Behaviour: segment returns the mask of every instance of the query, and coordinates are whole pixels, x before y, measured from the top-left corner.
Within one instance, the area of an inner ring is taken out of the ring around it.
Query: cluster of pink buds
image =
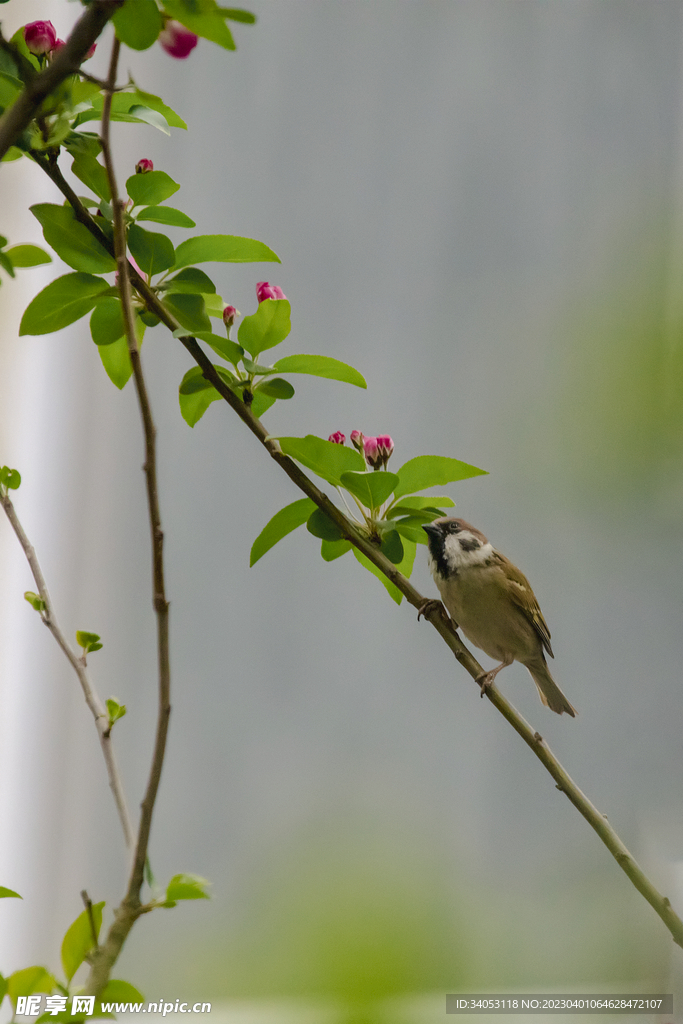
[[[153,171],[154,167],[152,160],[147,158],[142,158],[136,163],[135,170],[136,174],[142,174],[147,173]]]
[[[394,443],[390,435],[382,435],[375,437],[365,437],[359,430],[353,430],[350,435],[350,440],[353,446],[364,455],[367,464],[374,470],[385,468],[394,450]],[[339,444],[345,444],[346,437],[340,430],[329,436],[328,441]]]
[[[65,45],[65,41],[57,38],[56,31],[51,21],[41,21],[31,22],[24,26],[24,37],[27,47],[31,53],[37,56],[46,56],[48,60],[52,59],[59,49]],[[85,59],[89,59],[94,55],[97,44],[93,44],[87,53]]]
[[[159,36],[159,41],[163,49],[170,55],[178,59],[184,59],[188,57],[193,48],[197,45],[198,37],[178,21],[169,18],[165,24]]]
[[[276,299],[281,300],[286,298],[285,294],[279,286],[271,285],[268,282],[264,281],[262,282],[258,282],[256,286],[256,294],[259,303],[268,299]]]

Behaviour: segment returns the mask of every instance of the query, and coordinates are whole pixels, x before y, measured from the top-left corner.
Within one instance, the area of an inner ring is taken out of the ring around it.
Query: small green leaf
[[[131,983],[118,979],[110,979],[101,994],[100,1001],[105,1003],[110,1002],[144,1003],[144,997]]]
[[[250,316],[244,317],[238,329],[238,339],[243,348],[255,357],[261,352],[271,348],[282,342],[291,331],[290,304],[287,299],[268,299],[260,303],[257,312]]]
[[[179,21],[197,35],[207,39],[229,50],[235,50],[235,44],[231,33],[225,22],[223,15],[215,0],[191,0],[191,4],[183,0],[165,0],[164,8],[173,18]]]
[[[444,513],[440,510],[430,509],[417,509],[403,504],[399,504],[392,507],[386,514],[386,519],[396,519],[402,516],[411,518],[421,523],[430,522]]]
[[[220,235],[199,235],[180,243],[176,250],[176,262],[174,266],[178,269],[195,263],[210,262],[280,262],[279,258],[270,248],[260,241],[244,237],[218,234]]]
[[[52,247],[61,259],[75,270],[87,273],[105,273],[115,270],[116,265],[113,257],[104,249],[83,224],[77,221],[71,207],[44,203],[29,208],[41,225],[46,242]]]
[[[294,395],[295,391],[292,385],[287,381],[282,378],[272,378],[259,385],[257,391],[277,399],[291,399]]]
[[[403,599],[403,595],[393,583],[385,576],[383,572],[370,561],[365,554],[353,546],[353,553],[356,558],[367,570],[378,578],[389,594],[396,603],[400,604]]]
[[[89,632],[80,630],[76,632],[76,640],[79,646],[86,650],[90,650],[93,644],[96,644],[100,639],[99,635]]]
[[[38,335],[50,333],[64,328],[82,317],[95,306],[97,297],[110,287],[102,278],[83,273],[71,273],[56,279],[38,294],[27,307],[22,318],[19,331],[20,335]]]
[[[51,256],[39,247],[31,244],[24,244],[14,246],[6,250],[6,254],[9,258],[15,268],[21,267],[23,268],[36,266],[52,262]]]
[[[262,417],[267,410],[275,403],[276,399],[270,396],[262,394],[258,391],[254,395],[251,405],[251,409],[253,414],[257,419]]]
[[[244,355],[244,351],[241,346],[226,337],[222,337],[210,332],[202,331],[196,333],[196,337],[204,341],[220,356],[236,366]]]
[[[180,292],[200,294],[210,294],[216,292],[216,287],[210,277],[197,267],[188,267],[163,284],[164,291],[169,293],[174,292]],[[154,209],[165,209],[162,207]]]
[[[423,545],[428,545],[427,536],[422,528],[422,524],[419,519],[408,518],[395,520],[395,527],[402,537]]]
[[[201,366],[194,366],[185,374],[179,388],[180,395],[189,395],[212,388],[213,386],[209,380],[204,375]]]
[[[308,374],[349,383],[362,388],[367,388],[366,382],[362,375],[353,367],[334,358],[316,355],[305,355],[291,355],[277,361],[274,365],[277,370],[282,373],[293,373]]]
[[[72,171],[90,190],[103,200],[110,201],[111,196],[106,169],[90,152],[80,152],[75,156],[72,165]]]
[[[44,601],[37,593],[30,591],[25,591],[24,596],[25,600],[33,607],[33,609],[39,612],[45,610],[46,606]]]
[[[342,556],[350,550],[352,546],[351,542],[343,538],[335,541],[322,540],[321,547],[321,556],[325,561],[330,562]]]
[[[400,535],[396,530],[390,530],[382,535],[381,551],[393,564],[397,565],[403,560],[404,554],[404,550]]]
[[[8,991],[8,981],[4,976],[0,974],[0,1005]]]
[[[17,898],[22,899],[21,895],[14,891],[6,887],[0,886],[0,898]]]
[[[487,475],[485,471],[456,459],[438,456],[419,456],[408,461],[398,470],[399,484],[395,491],[396,497],[435,486],[480,475]]]
[[[215,388],[211,387],[207,389],[187,394],[179,394],[179,402],[182,417],[190,427],[194,427],[204,414],[208,408],[210,404],[221,399],[221,396]]]
[[[0,108],[5,109],[11,106],[22,91],[23,85],[21,80],[0,70]]]
[[[337,541],[344,538],[339,528],[322,509],[316,507],[308,519],[307,524],[307,530],[314,536],[327,541]]]
[[[131,97],[131,106],[138,102],[144,104],[149,108],[157,111],[163,115],[167,123],[172,127],[178,127],[183,129],[187,129],[187,124],[183,119],[158,96],[137,88]]]
[[[160,170],[155,170],[145,173],[135,174],[128,178],[126,182],[127,193],[136,206],[150,206],[157,205],[175,193],[181,187],[168,174]]]
[[[5,466],[0,468],[0,484],[10,489],[18,489],[21,483],[21,476],[18,470]]]
[[[308,468],[324,479],[336,486],[341,485],[341,477],[344,472],[362,470],[365,463],[359,452],[312,435],[308,435],[302,438],[294,437],[282,437],[278,438],[282,451]]]
[[[97,346],[113,344],[125,334],[121,300],[111,297],[104,297],[99,300],[90,318],[90,328],[92,339]]]
[[[155,275],[172,266],[175,259],[175,251],[171,240],[162,234],[148,231],[140,227],[136,224],[132,224],[128,231],[128,246],[131,253],[143,272],[148,275]],[[139,175],[138,178],[143,178],[150,175]]]
[[[12,973],[7,979],[7,993],[16,1010],[18,996],[26,996],[38,993],[51,993],[55,985],[55,978],[43,966],[32,966]]]
[[[310,498],[305,498],[294,502],[279,511],[267,524],[253,543],[250,556],[250,566],[252,566],[269,550],[284,537],[307,521],[316,506]]]
[[[204,299],[207,315],[222,320],[225,303],[221,296],[213,292],[209,293],[202,293]]]
[[[112,19],[118,39],[134,50],[143,51],[154,44],[163,26],[162,17],[155,0],[129,0],[113,15]]]
[[[6,153],[2,158],[2,162],[10,162],[19,159],[24,156],[24,152],[19,148],[15,146],[10,146]],[[3,1],[7,3],[7,0]]]
[[[5,252],[0,251],[0,265],[13,279],[15,276],[14,267],[12,262]]]
[[[204,899],[210,898],[205,888],[212,883],[197,875],[184,873],[175,875],[168,884],[166,895],[167,900],[174,902],[181,900]]]
[[[132,373],[132,366],[128,346],[127,338],[124,336],[111,344],[98,346],[98,352],[106,373],[117,388],[122,389],[129,379]],[[142,345],[145,329],[145,323],[139,315],[135,317],[135,328],[138,346]]]
[[[238,22],[249,24],[254,24],[256,21],[256,16],[250,12],[240,9],[220,7],[220,12],[224,18]]]
[[[95,939],[99,936],[102,920],[102,913],[105,903],[101,902],[92,905],[91,909],[95,932],[95,938],[93,935],[90,917],[87,910],[83,911],[70,926],[64,936],[61,949],[61,959],[67,982],[70,982],[79,966],[83,963],[87,954],[94,949],[96,944]]]
[[[383,504],[392,492],[398,483],[399,479],[397,475],[386,471],[370,472],[353,472],[344,472],[341,477],[341,483],[353,494],[360,499],[367,508],[376,508]]]
[[[434,496],[416,495],[414,494],[399,503],[401,507],[406,506],[417,510],[429,508],[437,509],[454,507],[455,503],[450,497],[442,496]],[[394,506],[391,511],[392,516],[394,511],[398,506]]]
[[[148,206],[141,210],[136,217],[136,221],[151,221],[168,225],[189,228],[195,227],[196,223],[187,215],[181,211],[171,207],[157,205],[155,206]]]
[[[203,331],[211,332],[211,323],[205,312],[204,300],[200,294],[171,293],[164,297],[164,304],[186,330],[191,331],[193,335]]]
[[[110,727],[127,713],[127,709],[126,705],[119,704],[119,702],[112,698],[106,700],[108,716]]]

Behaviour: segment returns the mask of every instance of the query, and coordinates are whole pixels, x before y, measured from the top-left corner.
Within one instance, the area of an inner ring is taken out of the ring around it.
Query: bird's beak
[[[433,523],[423,524],[422,529],[430,536],[437,537],[440,533],[440,527]]]

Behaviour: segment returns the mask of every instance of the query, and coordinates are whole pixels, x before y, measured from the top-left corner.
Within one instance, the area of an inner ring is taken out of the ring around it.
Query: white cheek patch
[[[493,553],[492,545],[488,542],[484,544],[470,532],[465,529],[456,534],[450,534],[445,538],[444,549],[445,558],[451,570],[459,570],[485,564]]]

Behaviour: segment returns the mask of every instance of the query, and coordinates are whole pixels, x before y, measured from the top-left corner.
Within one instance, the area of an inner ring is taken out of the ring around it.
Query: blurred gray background
[[[207,265],[221,295],[245,314],[256,310],[255,281],[278,283],[292,303],[293,331],[278,353],[316,352],[350,361],[366,375],[368,391],[300,376],[294,401],[278,403],[264,418],[272,434],[391,433],[397,446],[390,469],[421,453],[455,456],[491,474],[449,487],[458,509],[528,574],[553,632],[556,677],[580,714],[575,722],[549,714],[518,664],[499,683],[683,913],[676,861],[683,858],[683,704],[681,659],[683,216],[683,9],[678,0],[477,0],[255,0],[256,27],[235,25],[235,54],[202,40],[187,61],[174,61],[159,49],[122,55],[122,70],[177,109],[190,126],[169,139],[147,126],[113,126],[120,180],[145,156],[183,185],[171,201],[197,220],[197,233],[226,232],[262,239],[280,255],[283,265]],[[667,932],[539,764],[411,607],[397,607],[350,556],[326,565],[305,529],[295,532],[249,570],[249,548],[268,518],[299,495],[224,404],[216,402],[193,431],[179,417],[176,386],[191,363],[181,346],[157,327],[142,348],[156,412],[173,637],[173,717],[150,855],[158,879],[189,870],[211,879],[214,898],[139,921],[116,970],[148,996],[189,999],[318,994],[364,1001],[412,991],[617,984],[670,991],[679,970]],[[154,638],[140,430],[132,384],[119,394],[104,374],[85,320],[55,336],[17,339],[20,311],[59,266],[29,270],[1,289],[0,460],[23,471],[16,504],[39,552],[63,626],[98,631],[106,646],[90,660],[99,691],[128,704],[115,735],[132,806],[140,801],[149,761],[155,708]],[[79,890],[116,905],[126,868],[95,733],[70,672],[21,595],[31,582],[7,523],[1,524],[0,793],[5,808],[0,881],[25,896],[0,907],[0,970],[41,962],[57,970],[60,936],[81,909]],[[4,166],[2,233],[15,242],[42,239],[26,205],[62,199],[26,160]],[[46,14],[38,0],[12,0],[0,12],[8,29]],[[52,0],[48,13],[63,36],[81,8]],[[435,592],[420,548],[413,580],[426,595]],[[107,67],[107,35],[91,65],[96,74]]]

